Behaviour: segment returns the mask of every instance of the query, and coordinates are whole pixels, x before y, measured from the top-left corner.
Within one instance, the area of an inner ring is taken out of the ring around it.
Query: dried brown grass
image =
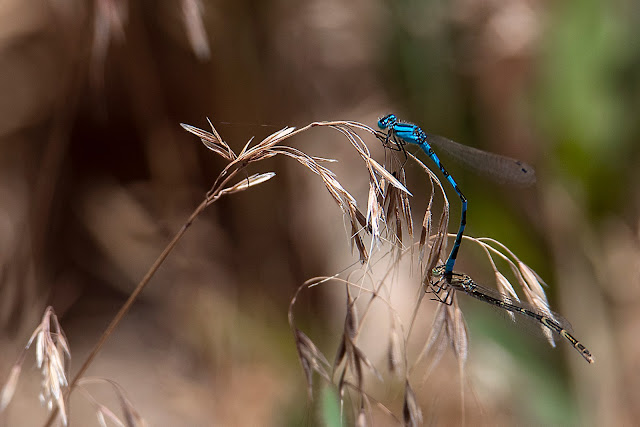
[[[58,347],[62,348],[69,357],[70,352],[52,309],[47,309],[41,325],[35,331],[25,350],[30,347],[32,339],[38,337],[38,364],[44,370],[43,397],[52,411],[49,424],[56,418],[66,425],[66,401],[104,345],[164,261],[197,217],[208,207],[223,197],[244,191],[267,181],[275,176],[271,171],[247,176],[245,172],[249,165],[280,155],[292,158],[319,177],[350,223],[352,232],[350,239],[358,251],[360,260],[364,263],[370,258],[362,236],[363,229],[373,232],[373,240],[379,240],[384,233],[379,224],[382,219],[381,212],[377,207],[375,199],[382,187],[390,184],[405,192],[405,187],[370,156],[369,152],[361,137],[354,130],[367,130],[374,135],[374,130],[357,123],[338,121],[334,122],[317,122],[300,129],[286,128],[276,132],[254,145],[249,141],[239,153],[235,153],[212,126],[212,133],[187,125],[182,125],[186,130],[200,137],[205,146],[228,162],[215,181],[205,197],[153,264],[106,329],[72,380],[68,382]],[[314,157],[281,142],[314,127],[329,127],[338,131],[350,142],[363,159],[370,178],[371,193],[370,210],[366,219],[358,209],[355,198],[342,186],[333,172],[321,164],[331,161]],[[6,408],[13,394],[24,356],[24,351],[12,371],[2,394],[2,409]],[[125,400],[121,399],[124,414],[133,414]],[[54,319],[56,333],[51,336],[49,325],[50,319]],[[133,420],[132,425],[139,425],[142,418],[127,416],[127,420]],[[101,420],[108,413],[103,407],[96,412]],[[353,346],[349,350],[366,360]],[[309,353],[314,354],[314,347],[309,345]]]
[[[143,419],[118,385],[107,379],[92,380],[83,377],[86,371],[154,275],[198,216],[207,208],[222,198],[257,187],[275,177],[274,172],[247,173],[249,166],[277,156],[291,158],[319,177],[348,222],[350,231],[348,237],[352,247],[357,249],[359,261],[336,275],[310,279],[300,286],[291,300],[288,316],[298,355],[307,381],[309,398],[313,397],[314,374],[336,387],[346,416],[358,425],[369,425],[375,418],[374,409],[394,422],[414,426],[423,423],[422,407],[414,385],[426,383],[448,347],[452,349],[459,369],[461,413],[463,418],[466,410],[464,395],[465,365],[470,351],[466,324],[454,293],[450,304],[437,304],[431,325],[427,327],[419,314],[427,291],[432,290],[431,270],[442,261],[448,239],[449,205],[444,190],[436,175],[419,160],[410,154],[410,158],[421,166],[430,184],[429,200],[423,217],[419,239],[415,240],[405,173],[396,157],[389,157],[390,166],[382,165],[373,159],[360,133],[372,138],[378,134],[372,129],[355,121],[313,122],[299,129],[286,127],[252,145],[250,140],[237,154],[211,125],[211,132],[182,124],[184,129],[200,138],[206,147],[227,162],[202,201],[167,245],[106,329],[72,380],[68,381],[68,359],[71,353],[53,310],[49,308],[12,370],[1,395],[0,410],[5,410],[13,395],[25,354],[33,340],[37,339],[37,359],[43,375],[43,399],[52,411],[48,425],[56,419],[66,425],[68,396],[79,384],[102,424],[106,419],[125,425],[145,425]],[[366,216],[360,211],[356,200],[327,166],[332,160],[312,156],[284,143],[311,128],[326,128],[339,132],[356,151],[364,164],[369,183]],[[333,363],[324,353],[321,347],[297,325],[295,310],[299,295],[320,286],[341,285],[345,290],[344,321]],[[528,301],[540,309],[550,312],[540,277],[503,245],[493,239],[465,237],[466,241],[475,242],[485,253],[494,272],[499,291],[517,298],[517,294],[506,276],[497,269],[494,256],[506,262]],[[364,330],[370,327],[375,305],[381,304],[388,313],[390,326],[386,335],[380,335],[378,340],[387,342],[383,365],[368,355],[360,341]],[[393,302],[393,285],[407,261],[419,272],[412,303],[413,308],[407,324]],[[92,398],[85,386],[96,382],[109,384],[118,396],[124,420]],[[376,384],[396,384],[402,397],[398,408],[397,396],[384,399],[375,396]],[[435,224],[433,217],[435,197],[443,199],[443,208]],[[425,370],[421,383],[415,379],[420,368]]]
[[[393,187],[383,188],[370,212],[381,212],[380,221],[392,230],[393,237],[384,239],[385,248],[380,247],[375,259],[332,276],[314,278],[300,286],[289,307],[289,319],[304,372],[308,382],[308,392],[312,393],[314,372],[326,381],[329,377],[336,386],[343,402],[352,402],[349,418],[360,424],[365,420],[373,419],[372,408],[385,408],[382,412],[396,422],[408,425],[422,424],[422,411],[412,387],[420,370],[424,370],[421,386],[427,382],[447,349],[450,347],[457,362],[460,381],[460,415],[464,425],[466,410],[465,398],[466,364],[469,352],[469,338],[466,324],[454,291],[449,304],[438,304],[430,327],[423,327],[419,311],[427,294],[435,291],[431,277],[433,267],[443,262],[448,237],[455,237],[448,234],[449,206],[444,190],[436,175],[417,158],[408,153],[409,157],[420,165],[429,179],[431,189],[418,241],[408,243],[403,241],[403,229],[413,238],[408,192],[399,192]],[[295,306],[301,292],[320,286],[343,285],[346,293],[344,325],[333,364],[329,365],[319,346],[296,325]],[[513,285],[498,268],[496,258],[508,266],[527,302],[539,310],[552,316],[541,278],[504,245],[494,239],[465,237],[465,241],[478,245],[485,254],[494,274],[498,290],[519,300]],[[386,335],[379,335],[379,341],[387,341],[386,360],[388,377],[361,347],[360,338],[364,329],[375,327],[374,322],[367,326],[367,316],[377,302],[382,302],[389,312],[390,326]],[[403,324],[400,315],[391,301],[393,282],[398,279],[398,269],[405,268],[407,263],[401,263],[404,258],[409,258],[411,267],[417,265],[422,279],[416,289],[412,315],[408,323]],[[373,397],[383,382],[403,387],[401,416],[393,410],[394,399],[383,402]],[[433,218],[434,200],[438,194],[445,204],[436,223]],[[412,353],[411,348],[416,341],[423,341],[419,351]],[[548,329],[542,328],[551,345],[556,346]],[[395,173],[404,184],[404,170]],[[357,302],[364,299],[364,303],[358,306]]]

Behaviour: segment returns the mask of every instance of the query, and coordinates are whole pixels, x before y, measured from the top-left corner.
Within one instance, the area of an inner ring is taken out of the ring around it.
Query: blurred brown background
[[[68,336],[76,368],[122,302],[205,194],[224,164],[178,125],[183,122],[208,130],[207,117],[236,151],[254,135],[258,140],[284,126],[302,126],[314,120],[357,120],[373,126],[380,115],[392,111],[434,133],[535,164],[539,183],[534,189],[514,190],[469,175],[460,167],[446,163],[469,199],[469,234],[493,237],[503,242],[547,281],[552,308],[572,321],[577,337],[591,349],[597,364],[589,366],[562,342],[555,351],[474,305],[465,313],[472,337],[468,375],[470,412],[490,425],[632,425],[638,422],[639,375],[640,278],[638,106],[640,91],[639,6],[636,2],[485,0],[371,2],[307,1],[59,1],[5,1],[0,4],[0,320],[2,331],[2,374],[4,379],[47,305],[53,305]],[[333,273],[352,262],[341,214],[318,180],[289,160],[273,159],[254,172],[277,171],[275,180],[221,201],[199,218],[157,275],[88,373],[118,381],[150,425],[313,425],[331,417],[307,403],[304,380],[285,314],[294,289],[311,276]],[[326,130],[313,130],[290,143],[311,154],[340,160],[331,167],[364,207],[369,184],[357,156],[341,138]],[[454,362],[445,360],[437,371],[445,381],[416,385],[427,424],[459,423],[460,380]],[[298,304],[299,321],[333,354],[342,318],[333,309],[345,297],[319,291]],[[29,364],[10,409],[9,425],[37,425],[47,416],[37,401],[38,373]],[[80,426],[96,422],[93,408],[79,395],[73,398],[73,417]],[[481,258],[463,246],[459,268],[471,273]],[[113,396],[98,387],[92,392],[117,411]],[[382,147],[374,140],[370,148],[382,162]],[[453,222],[457,221],[458,201],[452,196]]]

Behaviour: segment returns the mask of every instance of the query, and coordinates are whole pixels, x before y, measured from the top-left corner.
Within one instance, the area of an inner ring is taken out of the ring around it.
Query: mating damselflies
[[[532,167],[520,161],[462,145],[443,137],[428,134],[415,124],[399,121],[394,114],[389,114],[379,119],[378,126],[381,130],[387,130],[379,138],[387,145],[391,139],[400,149],[406,143],[418,145],[438,167],[460,198],[462,205],[460,225],[452,249],[446,262],[444,274],[447,278],[452,274],[466,224],[467,200],[452,177],[446,170],[431,146],[432,144],[448,152],[454,157],[473,169],[500,181],[507,181],[522,185],[529,185],[535,182],[535,173]]]
[[[504,310],[531,318],[538,322],[550,331],[565,338],[582,356],[588,363],[593,363],[594,359],[589,350],[574,337],[570,332],[570,326],[568,322],[560,316],[554,313],[549,312],[547,313],[529,304],[515,300],[494,289],[487,288],[477,284],[470,276],[459,273],[452,273],[450,278],[446,279],[447,282],[433,290],[437,294],[450,287],[454,290],[461,291],[470,296]],[[432,270],[433,278],[437,279],[436,283],[441,282],[445,276],[446,270],[445,266],[441,265]],[[446,302],[448,296],[443,299]]]

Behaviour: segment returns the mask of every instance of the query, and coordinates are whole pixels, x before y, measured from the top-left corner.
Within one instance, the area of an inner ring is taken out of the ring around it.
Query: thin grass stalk
[[[65,395],[65,400],[67,400],[70,394],[98,354],[108,339],[130,309],[164,261],[173,250],[179,241],[196,218],[208,205],[206,198],[194,211],[158,257],[123,305],[114,317],[99,339],[70,383]],[[57,407],[51,413],[49,418],[44,426],[50,426],[57,416]]]

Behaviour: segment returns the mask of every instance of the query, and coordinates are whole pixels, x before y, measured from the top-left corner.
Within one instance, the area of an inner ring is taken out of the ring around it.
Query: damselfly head
[[[393,114],[389,114],[384,116],[378,120],[378,127],[383,130],[393,126],[397,123],[397,117]]]

